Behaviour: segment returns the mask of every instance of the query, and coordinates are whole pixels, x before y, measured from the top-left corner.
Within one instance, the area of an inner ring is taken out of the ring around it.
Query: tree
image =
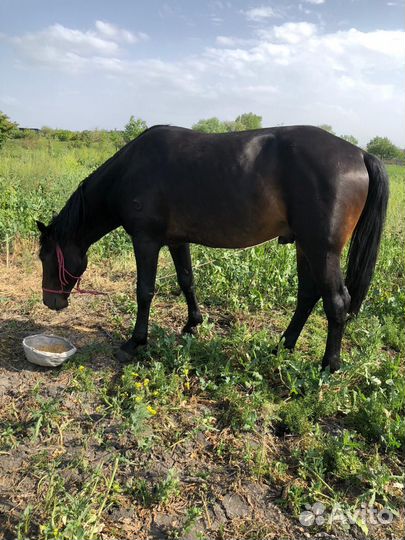
[[[119,149],[125,144],[124,135],[122,131],[114,130],[109,132],[109,136],[117,151]]]
[[[367,144],[367,151],[377,156],[382,159],[387,159],[404,158],[403,154],[400,149],[396,146],[386,137],[382,137],[376,136]]]
[[[318,126],[318,127],[332,134],[335,134],[331,125],[327,124],[322,124]]]
[[[124,139],[126,143],[127,143],[134,139],[147,129],[148,127],[145,121],[140,118],[135,119],[132,114],[129,121],[125,126],[123,134]]]
[[[235,120],[235,126],[234,131],[253,130],[262,128],[262,117],[253,113],[249,112],[238,116]]]
[[[205,133],[222,133],[228,131],[225,126],[223,122],[221,122],[216,116],[211,118],[205,119],[200,120],[192,126],[192,129],[198,131]]]
[[[47,126],[42,126],[40,130],[40,132],[45,138],[49,138],[49,139],[53,138],[53,135],[54,131],[51,127]]]
[[[11,121],[7,115],[1,111],[0,112],[0,147],[1,147],[7,138],[11,137],[13,133],[17,128],[17,124]]]
[[[224,120],[226,121],[223,121],[224,132],[233,132],[237,130],[235,121],[231,120],[233,121]]]
[[[206,133],[219,133],[239,131],[258,129],[261,128],[262,117],[250,112],[238,116],[234,121],[222,121],[215,117],[200,120],[192,126],[192,129],[198,131]]]
[[[65,142],[72,140],[73,136],[73,132],[69,130],[63,129],[57,129],[55,130],[54,131],[54,138],[55,138],[60,141]]]
[[[349,142],[354,145],[358,146],[358,141],[354,136],[350,135],[342,135],[339,137]]]

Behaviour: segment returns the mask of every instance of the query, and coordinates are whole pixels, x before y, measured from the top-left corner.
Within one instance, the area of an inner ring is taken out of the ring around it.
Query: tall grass
[[[60,211],[69,196],[76,188],[79,182],[93,171],[115,151],[112,145],[106,143],[100,146],[77,146],[73,143],[65,143],[38,138],[25,141],[11,141],[1,150],[0,169],[0,249],[4,249],[5,240],[17,237],[28,237],[35,238],[38,234],[35,224],[36,218],[47,223],[54,213]],[[194,246],[192,250],[197,283],[202,301],[208,305],[226,305],[230,308],[291,308],[295,302],[296,279],[294,246],[278,246],[274,241],[252,249],[244,250],[217,250]],[[404,279],[405,265],[405,168],[397,165],[388,165],[391,191],[387,223],[382,243],[375,277],[364,308],[366,312],[384,318],[384,322],[397,321],[403,316],[405,304],[405,293],[401,283]],[[91,252],[99,257],[117,256],[131,249],[131,244],[123,229],[119,229],[104,237]],[[161,283],[161,290],[168,291],[175,286],[175,278]]]
[[[35,219],[48,222],[54,213],[59,211],[78,184],[116,151],[110,143],[99,146],[77,146],[73,143],[65,143],[38,138],[25,141],[10,141],[0,152],[0,245],[2,249],[7,238],[37,236]],[[293,246],[280,247],[273,242],[252,249],[235,251],[206,249],[198,246],[193,246],[193,256],[198,284],[203,284],[202,295],[205,303],[219,305],[225,303],[229,306],[271,307],[290,306],[294,303],[296,282],[295,261],[295,250]],[[405,203],[405,167],[388,165],[391,184],[391,193],[387,224],[382,244],[374,282],[368,297],[367,310],[372,313],[400,316],[404,307],[404,291],[399,287],[404,276],[405,260],[405,216],[403,210]],[[116,256],[132,247],[123,229],[118,229],[103,239],[92,251],[100,257]],[[173,279],[162,287],[167,289],[173,286]]]
[[[38,233],[34,220],[49,222],[53,214],[59,212],[72,192],[76,189],[80,181],[89,175],[116,151],[113,145],[106,144],[99,146],[78,146],[73,143],[66,143],[39,138],[26,141],[9,141],[1,151],[0,156],[0,243],[4,244],[7,238],[24,237],[36,237]],[[111,252],[118,252],[129,248],[130,243],[121,229],[103,240],[96,249],[98,253],[107,255]]]

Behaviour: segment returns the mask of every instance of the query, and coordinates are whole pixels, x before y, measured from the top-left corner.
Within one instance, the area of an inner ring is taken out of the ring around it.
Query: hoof
[[[135,357],[140,349],[146,346],[146,340],[142,342],[136,341],[131,339],[121,344],[121,346],[115,351],[114,355],[117,360],[122,363],[126,363],[134,361]]]
[[[189,317],[185,325],[182,330],[182,334],[185,334],[196,335],[197,331],[197,327],[203,322],[203,318],[201,314],[200,313],[196,313],[191,317]]]
[[[281,351],[286,351],[287,353],[291,353],[294,351],[294,347],[287,347],[282,343],[284,342],[280,342],[279,345],[271,350],[271,355],[278,356],[278,355],[280,352]]]
[[[340,369],[340,363],[333,362],[331,363],[322,363],[321,368],[321,372],[324,372],[328,367],[331,375]]]
[[[182,330],[182,334],[186,334],[195,336],[197,333],[197,326],[191,326],[185,325]]]
[[[115,358],[121,363],[129,363],[134,360],[134,355],[132,355],[125,351],[121,349],[117,349],[114,354]]]

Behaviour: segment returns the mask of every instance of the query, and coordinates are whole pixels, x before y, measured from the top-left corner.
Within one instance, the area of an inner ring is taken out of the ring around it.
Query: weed
[[[167,474],[166,478],[152,485],[144,478],[133,479],[127,483],[126,491],[140,503],[145,507],[150,507],[158,505],[166,505],[173,499],[178,496],[179,492],[180,483],[177,471],[174,469],[170,469]]]
[[[40,435],[41,432],[46,432],[48,436],[56,426],[57,421],[65,414],[61,409],[61,404],[60,400],[54,399],[45,399],[37,395],[36,400],[38,407],[37,409],[31,412],[31,418],[34,424],[32,430],[32,436],[34,441],[36,441]]]

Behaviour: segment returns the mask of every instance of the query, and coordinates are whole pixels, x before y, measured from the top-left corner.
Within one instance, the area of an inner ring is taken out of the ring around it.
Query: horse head
[[[42,263],[43,275],[42,281],[43,299],[44,304],[49,308],[55,310],[60,310],[68,306],[68,299],[74,286],[79,283],[82,275],[86,269],[87,265],[87,256],[74,241],[64,240],[63,245],[56,237],[52,225],[47,226],[41,222],[37,221],[37,226],[41,234],[40,239],[40,249],[39,256]]]

